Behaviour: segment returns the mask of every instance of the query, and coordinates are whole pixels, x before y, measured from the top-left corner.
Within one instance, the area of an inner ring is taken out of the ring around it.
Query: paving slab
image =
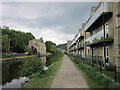
[[[63,61],[59,71],[58,72],[55,77],[51,86],[51,88],[89,88],[85,79],[84,78],[83,73],[78,70],[73,63],[69,58],[69,57],[65,55],[63,58]]]

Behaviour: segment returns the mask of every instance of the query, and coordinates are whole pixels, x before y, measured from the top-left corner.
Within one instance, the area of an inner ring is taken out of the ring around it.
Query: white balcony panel
[[[105,3],[101,3],[101,4],[98,8],[96,12],[93,14],[91,18],[87,23],[85,27],[85,29],[86,31],[89,27],[90,26],[94,23],[97,18],[104,12],[108,12],[108,2],[103,2]]]
[[[101,39],[101,37],[104,37],[104,30],[102,30],[100,31],[87,39],[84,41],[89,41],[91,44],[95,38],[97,39]],[[105,36],[108,32],[108,29],[105,30]]]

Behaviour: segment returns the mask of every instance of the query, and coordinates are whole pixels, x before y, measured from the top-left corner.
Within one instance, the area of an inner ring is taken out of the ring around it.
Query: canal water
[[[18,60],[16,61],[10,61],[2,62],[2,88],[20,88],[23,86],[21,84],[24,82],[29,80],[29,78],[25,77],[20,77],[19,73],[20,71],[20,65],[22,65],[22,60]],[[44,63],[45,63],[46,67],[50,65],[54,62],[54,56],[50,55],[52,56],[49,56],[45,57],[47,56],[41,57],[41,58]]]

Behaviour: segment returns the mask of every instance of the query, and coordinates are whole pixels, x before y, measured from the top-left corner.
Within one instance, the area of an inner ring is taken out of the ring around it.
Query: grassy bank
[[[77,68],[79,70],[84,74],[84,77],[87,82],[87,83],[90,88],[100,88],[100,87],[95,81],[88,77],[84,71],[80,68],[78,64],[75,63],[75,60],[77,60],[73,57],[69,55],[68,55],[71,60],[72,60],[74,64]]]
[[[45,73],[39,74],[41,73],[37,73],[33,75],[34,78],[29,81],[25,86],[24,88],[50,88],[50,87],[55,76],[61,65],[62,61],[63,54],[57,54],[56,56],[56,60],[55,64],[45,71]]]
[[[35,56],[33,55],[28,55],[24,54],[22,55],[7,55],[0,57],[0,58],[4,59],[11,58],[21,57],[30,56]]]
[[[112,81],[108,78],[100,73],[90,66],[82,62],[83,61],[77,58],[71,57],[73,56],[68,55],[70,58],[74,63],[78,69],[84,73],[86,81],[87,81],[90,88],[120,88],[119,85],[115,84],[116,83]]]

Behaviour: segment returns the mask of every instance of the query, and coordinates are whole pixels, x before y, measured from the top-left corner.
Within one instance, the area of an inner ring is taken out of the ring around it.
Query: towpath
[[[60,69],[56,75],[56,77],[55,77],[51,86],[51,88],[89,88],[87,84],[87,83],[84,78],[83,73],[78,70],[73,63],[69,58],[69,57],[65,55],[63,58],[63,61],[61,66]]]

